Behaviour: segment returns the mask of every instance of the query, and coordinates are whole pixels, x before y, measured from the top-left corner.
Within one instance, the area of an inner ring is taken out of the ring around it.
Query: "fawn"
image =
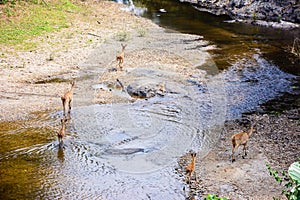
[[[66,118],[62,118],[61,121],[62,128],[61,126],[61,128],[57,133],[59,145],[61,148],[61,146],[63,143],[63,139],[65,135],[65,131],[67,119]]]
[[[232,162],[236,161],[235,160],[234,156],[234,152],[240,145],[244,145],[243,149],[244,153],[244,156],[241,157],[243,158],[245,158],[243,157],[247,155],[246,149],[247,143],[254,130],[254,125],[251,125],[250,131],[248,132],[241,132],[234,135],[233,135],[231,139],[233,147],[232,148]]]
[[[188,165],[186,169],[186,173],[188,174],[188,182],[190,182],[191,177],[194,172],[195,176],[196,183],[197,181],[196,173],[195,169],[196,153],[191,153],[192,160],[190,164]]]
[[[73,81],[69,84],[71,84],[71,88],[66,92],[64,94],[61,98],[63,106],[64,117],[65,115],[66,117],[66,107],[68,103],[69,108],[68,113],[70,116],[71,108],[71,104],[73,96],[74,86],[75,88],[75,82]]]
[[[127,45],[128,44],[125,45],[121,44],[122,48],[122,50],[116,57],[116,59],[118,63],[118,65],[122,72],[122,67],[123,69],[122,65],[124,61],[125,53],[125,49]]]

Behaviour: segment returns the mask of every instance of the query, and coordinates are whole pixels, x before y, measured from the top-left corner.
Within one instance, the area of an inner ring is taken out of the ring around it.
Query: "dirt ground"
[[[213,149],[204,156],[200,156],[196,163],[197,175],[200,187],[193,182],[190,184],[191,196],[195,195],[199,190],[201,194],[205,194],[212,193],[217,194],[221,197],[227,197],[230,199],[249,199],[253,200],[260,199],[266,200],[275,198],[286,199],[280,192],[284,188],[277,183],[274,178],[270,176],[265,164],[269,163],[271,167],[279,172],[286,171],[291,163],[297,161],[300,155],[299,150],[300,139],[299,114],[299,110],[290,110],[279,115],[265,114],[255,114],[244,116],[248,118],[256,118],[255,122],[257,123],[255,127],[256,131],[252,135],[248,143],[248,154],[244,159],[242,158],[243,152],[241,147],[235,152],[236,158],[235,162],[231,163],[231,136],[236,133],[243,131],[249,131],[249,122],[245,120],[228,121],[225,125],[225,131],[222,131],[219,141]],[[183,170],[185,165],[191,159],[189,155],[186,155],[178,162]]]
[[[91,13],[92,19],[89,23],[79,20],[75,26],[35,39],[43,41],[56,40],[61,42],[52,47],[47,41],[34,51],[29,52],[21,51],[16,51],[6,46],[0,47],[6,56],[0,58],[0,122],[29,118],[33,113],[41,111],[49,111],[61,109],[60,95],[69,87],[68,82],[73,79],[80,78],[80,73],[88,69],[89,63],[83,62],[105,41],[114,42],[113,49],[98,49],[97,52],[113,52],[108,59],[108,63],[113,63],[120,44],[112,39],[120,31],[120,27],[126,26],[126,31],[131,32],[131,40],[139,38],[135,41],[148,40],[152,36],[137,37],[137,27],[142,27],[150,32],[155,29],[161,34],[167,34],[148,20],[135,16],[128,12],[120,11],[121,5],[112,2],[100,1],[94,3],[95,10]],[[293,110],[279,115],[266,114],[254,116],[258,119],[256,129],[249,142],[248,155],[244,160],[241,156],[242,147],[236,153],[236,162],[231,163],[230,159],[231,151],[230,137],[235,133],[248,129],[248,125],[237,121],[227,122],[219,140],[215,147],[204,156],[199,156],[196,165],[197,176],[200,184],[194,182],[190,184],[191,197],[195,193],[207,194],[211,192],[230,199],[271,199],[275,196],[280,198],[281,188],[269,174],[265,166],[266,162],[278,170],[285,169],[300,156],[299,151],[300,141],[299,110]],[[183,76],[188,76],[196,72],[186,70],[187,66],[194,63],[190,63],[175,54],[167,54],[162,50],[151,52],[150,48],[143,49],[136,51],[134,47],[129,47],[128,65],[132,68],[143,61],[157,59],[156,62],[160,62],[167,66],[177,66],[172,71],[181,72]],[[189,154],[180,159],[179,164],[183,170],[190,158]],[[108,103],[103,96],[97,98],[97,103]],[[47,81],[58,77],[61,81]],[[121,77],[126,72],[118,72]],[[72,32],[72,37],[65,35]],[[77,91],[75,96],[83,91]],[[107,65],[105,60],[102,65]],[[48,59],[53,55],[53,59]],[[112,75],[111,79],[116,78]],[[98,60],[98,64],[102,62]]]

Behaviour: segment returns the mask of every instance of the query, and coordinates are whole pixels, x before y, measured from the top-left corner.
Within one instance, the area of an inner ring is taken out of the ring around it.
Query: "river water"
[[[143,69],[130,72],[142,75],[150,80],[163,79],[168,80],[172,91],[163,97],[156,97],[131,103],[120,103],[105,105],[91,104],[75,107],[72,111],[72,118],[67,126],[68,134],[63,148],[59,148],[52,131],[44,125],[52,126],[58,123],[62,113],[58,111],[47,113],[38,113],[30,121],[7,122],[1,123],[0,137],[0,166],[1,172],[0,199],[185,199],[187,195],[183,188],[188,188],[182,176],[176,171],[178,158],[190,150],[199,151],[199,156],[212,146],[220,133],[224,120],[240,118],[242,113],[262,110],[261,104],[279,98],[284,94],[290,97],[297,88],[297,80],[295,75],[299,74],[299,68],[291,63],[285,51],[281,47],[290,43],[297,32],[275,30],[242,24],[226,23],[227,17],[218,17],[197,11],[189,5],[171,1],[134,1],[133,11],[168,29],[166,35],[173,30],[202,36],[218,49],[211,51],[214,63],[206,63],[197,67],[208,72],[208,81],[204,84],[191,81],[186,85],[168,79],[170,72],[155,69],[151,71]],[[193,53],[197,52],[197,46],[183,46],[192,44],[179,44],[182,46],[171,46],[167,36],[164,41],[180,53],[181,49],[190,49]],[[99,71],[92,66],[86,79],[93,79]],[[98,60],[105,60],[107,54],[97,55]],[[220,71],[210,69],[217,66]],[[86,87],[92,90],[96,85]],[[287,63],[281,66],[280,62]],[[43,124],[42,128],[36,128]]]
[[[182,3],[176,0],[158,1],[147,1],[143,0],[125,1],[120,0],[117,2],[135,6],[130,6],[130,10],[135,12],[136,14],[150,19],[155,23],[165,28],[178,31],[184,33],[194,34],[203,36],[204,40],[208,40],[212,44],[217,46],[218,48],[211,51],[213,58],[214,65],[221,70],[224,69],[236,68],[238,65],[245,66],[255,65],[259,68],[270,68],[269,77],[273,74],[272,69],[278,68],[283,71],[296,76],[293,82],[293,90],[289,90],[283,89],[284,92],[273,100],[260,106],[265,110],[269,112],[281,111],[285,109],[295,108],[299,107],[300,91],[299,87],[300,83],[299,77],[300,73],[300,59],[295,59],[295,57],[289,53],[295,38],[299,38],[300,34],[300,28],[289,30],[285,30],[256,26],[244,23],[233,23],[231,19],[227,16],[218,16],[205,12],[200,12],[188,3]],[[209,64],[198,67],[209,72],[212,66]],[[258,103],[266,102],[266,98]],[[277,87],[281,87],[280,83]]]

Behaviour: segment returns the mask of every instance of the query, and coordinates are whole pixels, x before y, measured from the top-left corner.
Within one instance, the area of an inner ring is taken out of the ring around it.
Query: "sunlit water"
[[[1,180],[0,191],[0,199],[151,199],[183,199],[188,196],[183,189],[186,185],[185,178],[176,172],[178,158],[190,150],[204,152],[212,146],[218,137],[224,120],[240,118],[242,113],[258,110],[259,105],[281,95],[285,92],[291,92],[295,76],[284,72],[263,56],[260,50],[256,49],[252,54],[246,54],[241,58],[232,60],[228,69],[218,74],[214,74],[207,77],[208,81],[204,83],[194,82],[189,79],[185,85],[169,79],[167,83],[173,86],[172,92],[166,92],[165,97],[157,96],[148,100],[140,99],[132,103],[120,103],[105,105],[97,105],[76,106],[72,111],[71,120],[67,126],[68,133],[64,143],[64,148],[59,148],[54,131],[50,128],[36,128],[41,124],[51,126],[58,124],[62,111],[56,111],[49,113],[42,113],[27,121],[1,123],[0,136],[0,176]],[[155,18],[166,12],[171,12],[167,3],[173,1],[163,1],[157,7],[164,10],[157,11]],[[100,87],[106,89],[106,85],[87,85],[87,94]],[[95,77],[98,69],[90,70],[87,79]],[[160,79],[159,73],[153,73],[150,79]],[[191,29],[198,28],[190,24]]]

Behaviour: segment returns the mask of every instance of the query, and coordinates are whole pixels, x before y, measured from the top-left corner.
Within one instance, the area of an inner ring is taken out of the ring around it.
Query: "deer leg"
[[[120,61],[121,60],[117,59],[117,67],[121,66],[120,65]]]
[[[61,140],[59,143],[59,148],[62,148],[64,143],[63,142],[62,137]]]
[[[71,110],[71,104],[72,100],[70,99],[68,103],[69,107],[68,113],[70,116]]]
[[[122,72],[123,69],[123,65],[122,67],[123,63],[123,59],[120,59],[119,63],[119,67]]]
[[[246,145],[245,143],[243,149],[244,153],[243,160],[247,154],[246,149]]]
[[[62,99],[63,109],[64,116],[65,116],[66,108],[66,100],[64,99]]]
[[[236,161],[235,160],[235,158],[234,154],[235,150],[239,147],[239,144],[233,144],[232,151],[232,162]]]
[[[59,147],[61,147],[62,139],[62,137],[58,136],[58,139]]]
[[[236,161],[235,160],[234,153],[235,149],[235,145],[233,145],[232,150],[232,162]]]
[[[190,171],[188,175],[188,179],[187,183],[190,183],[191,174]]]

